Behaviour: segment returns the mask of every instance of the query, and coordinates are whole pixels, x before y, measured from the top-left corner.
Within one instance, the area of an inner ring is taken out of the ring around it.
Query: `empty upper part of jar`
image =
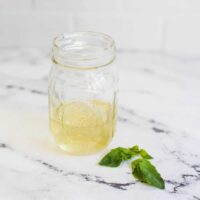
[[[73,32],[75,33],[61,35],[55,38],[53,42],[52,61],[56,64],[66,67],[77,69],[93,69],[111,64],[115,57],[115,43],[113,39],[109,36],[105,34],[101,33],[93,32]]]

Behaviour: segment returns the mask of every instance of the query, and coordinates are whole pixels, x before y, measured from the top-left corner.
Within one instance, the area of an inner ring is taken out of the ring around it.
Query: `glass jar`
[[[55,38],[53,42],[52,57],[53,65],[49,77],[49,106],[50,128],[55,140],[59,147],[70,154],[79,155],[94,153],[106,147],[110,142],[115,132],[116,118],[116,100],[118,79],[115,71],[114,70],[115,48],[114,40],[109,36],[105,34],[93,32],[75,32],[68,35],[62,35]]]

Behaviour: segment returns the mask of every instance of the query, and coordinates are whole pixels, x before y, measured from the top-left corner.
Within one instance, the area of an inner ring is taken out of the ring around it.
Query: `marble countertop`
[[[98,200],[102,199],[129,200],[135,199],[140,200],[150,199],[155,200],[161,199],[172,200],[200,200],[200,59],[190,59],[168,56],[160,53],[119,51],[117,60],[120,77],[119,112],[117,130],[115,137],[109,147],[96,155],[79,157],[67,155],[56,147],[52,142],[51,135],[48,128],[47,89],[48,72],[51,66],[49,56],[41,51],[35,50],[3,49],[0,55],[0,200],[7,200]],[[131,146],[136,144],[140,145],[156,158],[152,161],[164,178],[166,183],[166,190],[160,190],[140,183],[132,177],[130,168],[125,164],[115,169],[98,166],[98,162],[102,156],[112,148],[119,146]]]

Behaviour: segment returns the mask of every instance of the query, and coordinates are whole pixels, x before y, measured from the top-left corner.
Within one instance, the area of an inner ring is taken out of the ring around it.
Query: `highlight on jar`
[[[50,128],[55,141],[60,148],[69,154],[76,155],[84,155],[96,153],[108,146],[114,136],[116,124],[117,105],[118,77],[115,67],[115,59],[116,49],[114,40],[106,34],[94,32],[73,32],[75,33],[61,35],[55,38],[53,42],[52,55],[52,60],[53,64],[49,76],[49,118]]]

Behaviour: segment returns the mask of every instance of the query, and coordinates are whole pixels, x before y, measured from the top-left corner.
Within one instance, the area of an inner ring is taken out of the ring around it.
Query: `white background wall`
[[[81,30],[101,31],[110,34],[116,41],[118,49],[125,49],[151,51],[159,51],[177,55],[190,56],[200,56],[200,0],[0,0],[0,48],[16,47],[25,48],[50,48],[51,44],[52,38],[58,34]]]

